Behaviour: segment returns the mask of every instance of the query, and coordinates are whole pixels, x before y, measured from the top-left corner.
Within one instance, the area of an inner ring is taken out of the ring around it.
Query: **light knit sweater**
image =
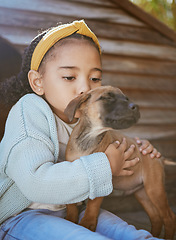
[[[62,161],[65,149],[61,146],[67,143],[67,140],[61,141],[66,138],[64,137],[58,141],[58,132],[61,131],[62,123],[57,128],[56,119],[49,105],[40,97],[34,94],[28,94],[23,97],[14,105],[9,114],[6,124],[5,134],[0,144],[0,223],[12,216],[19,213],[33,203],[50,204],[65,204],[83,201],[87,198],[93,199],[97,197],[109,195],[112,191],[112,175],[109,161],[104,153],[95,153],[88,156],[81,157],[73,162]]]

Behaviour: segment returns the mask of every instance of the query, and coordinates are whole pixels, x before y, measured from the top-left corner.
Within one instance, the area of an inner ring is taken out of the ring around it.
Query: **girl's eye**
[[[100,78],[90,78],[91,81],[96,82],[102,81],[102,79]]]
[[[64,76],[63,78],[66,80],[71,81],[75,79],[75,77],[71,76]]]

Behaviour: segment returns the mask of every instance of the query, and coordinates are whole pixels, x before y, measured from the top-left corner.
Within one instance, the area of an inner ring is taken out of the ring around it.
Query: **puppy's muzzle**
[[[105,116],[103,118],[104,126],[113,128],[114,129],[125,129],[132,126],[132,125],[136,124],[140,117],[140,114],[138,105],[134,103],[127,99],[123,98],[117,98],[117,100],[109,105],[109,107],[107,103],[104,103],[104,114],[101,116]]]

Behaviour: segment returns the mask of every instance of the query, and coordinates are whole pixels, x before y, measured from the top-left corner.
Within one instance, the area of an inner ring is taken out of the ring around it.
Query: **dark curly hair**
[[[48,29],[40,34],[35,38],[33,40],[29,46],[24,50],[24,53],[22,59],[22,64],[21,69],[18,75],[16,76],[12,76],[11,78],[7,79],[6,79],[0,83],[0,101],[4,103],[6,105],[11,106],[17,102],[22,96],[28,93],[32,93],[33,91],[30,86],[29,84],[28,77],[28,73],[30,69],[32,55],[36,46],[42,38],[50,29]],[[91,44],[95,46],[99,53],[99,49],[98,47],[93,40],[89,37],[75,33],[73,33],[73,34],[63,39],[70,38],[83,39],[88,40]],[[45,55],[42,61],[42,62],[45,61],[48,54],[54,47],[53,45]]]

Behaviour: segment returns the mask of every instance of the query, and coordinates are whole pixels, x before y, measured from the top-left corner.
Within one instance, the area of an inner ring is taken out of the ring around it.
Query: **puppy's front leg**
[[[90,229],[88,230],[94,231],[96,230],[97,222],[100,208],[103,198],[104,197],[98,197],[93,200],[89,199],[87,204],[84,216],[80,222],[79,224],[84,227]]]
[[[75,204],[70,204],[66,205],[67,211],[66,220],[70,221],[74,223],[78,223],[78,210],[76,202]]]

